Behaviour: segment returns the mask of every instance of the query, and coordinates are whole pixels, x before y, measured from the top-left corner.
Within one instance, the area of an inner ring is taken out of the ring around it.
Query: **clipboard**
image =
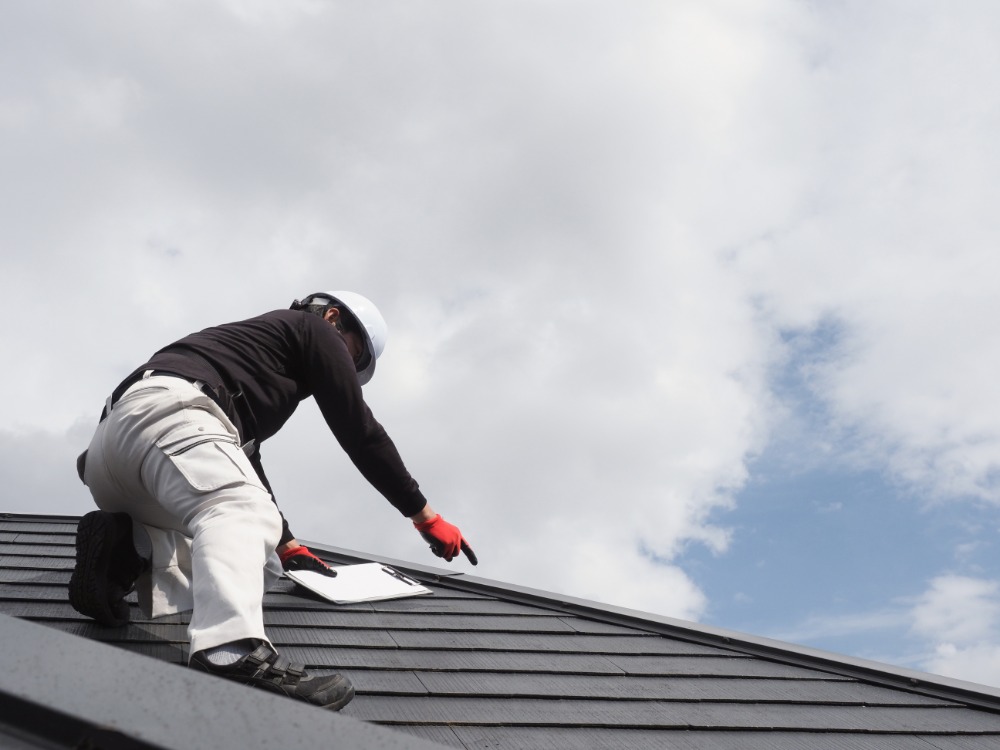
[[[432,593],[432,591],[415,580],[389,566],[378,563],[363,563],[354,565],[331,566],[337,573],[336,577],[330,577],[314,571],[286,571],[285,576],[313,592],[332,602],[339,604],[395,599]]]

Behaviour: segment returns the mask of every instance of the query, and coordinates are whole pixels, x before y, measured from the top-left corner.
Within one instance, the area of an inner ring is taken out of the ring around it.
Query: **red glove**
[[[288,549],[278,554],[285,571],[310,571],[317,572],[330,577],[336,577],[337,572],[329,567],[326,563],[316,556],[305,545]]]
[[[473,565],[478,565],[477,557],[462,535],[457,527],[445,521],[438,513],[432,518],[423,522],[413,524],[424,539],[428,542],[433,553],[449,562],[463,552]]]

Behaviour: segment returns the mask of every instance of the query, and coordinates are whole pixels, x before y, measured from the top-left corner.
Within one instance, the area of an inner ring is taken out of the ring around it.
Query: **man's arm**
[[[407,470],[394,444],[365,402],[352,359],[342,336],[328,323],[317,328],[314,323],[309,329],[315,338],[306,349],[307,355],[303,368],[308,375],[308,384],[329,428],[352,462],[371,485],[377,490],[403,515],[408,517],[436,555],[450,561],[464,552],[473,564],[477,563],[475,555],[457,527],[447,522],[429,506],[417,483]]]
[[[473,565],[478,565],[478,560],[474,552],[457,527],[444,520],[428,503],[422,510],[409,517],[415,528],[429,544],[433,553],[449,562],[463,552]],[[280,545],[276,550],[287,570],[287,561],[297,558],[297,562],[302,562],[303,557],[314,558],[315,562],[309,561],[311,565],[321,564],[325,568],[325,564],[317,558],[304,546],[299,543],[297,539],[291,538]]]
[[[409,518],[415,524],[428,521],[432,519],[437,515],[429,505],[425,504],[424,509]],[[282,542],[276,549],[279,555],[286,553],[292,550],[303,546],[294,537],[287,540],[282,540]],[[285,526],[287,530],[287,522]]]

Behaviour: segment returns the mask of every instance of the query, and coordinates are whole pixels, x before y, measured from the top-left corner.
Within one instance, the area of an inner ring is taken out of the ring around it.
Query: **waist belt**
[[[223,400],[215,390],[203,382],[173,372],[158,370],[146,370],[129,377],[119,385],[107,399],[99,421],[103,422],[114,406],[130,387],[141,380],[154,376],[164,376],[180,378],[190,383],[219,406],[223,412],[228,414],[228,410]],[[88,451],[85,450],[77,459],[77,468],[80,479],[85,483],[85,473],[86,459]],[[256,443],[255,439],[251,439],[241,447],[247,456],[252,456],[255,451]]]
[[[163,376],[179,378],[190,383],[221,407],[223,412],[227,411],[222,401],[214,390],[202,381],[193,379],[173,372],[158,370],[146,370],[136,374],[122,382],[107,399],[99,421],[102,421],[106,418],[114,406],[131,386],[140,381],[155,376]]]

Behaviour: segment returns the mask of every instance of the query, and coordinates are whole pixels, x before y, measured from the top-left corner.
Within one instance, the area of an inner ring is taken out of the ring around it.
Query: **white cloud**
[[[889,606],[874,611],[831,614],[812,614],[792,629],[782,629],[771,635],[773,638],[795,643],[812,643],[825,640],[845,638],[860,635],[870,636],[880,631],[898,631],[907,626],[910,620],[905,609],[897,606]]]
[[[866,611],[812,614],[791,628],[779,628],[770,636],[783,641],[813,645],[826,649],[986,685],[1000,685],[1000,581],[955,574],[942,574],[927,581],[923,592],[916,596],[897,596],[878,608]]]
[[[986,642],[960,646],[950,643],[941,643],[937,645],[934,655],[926,658],[923,665],[926,670],[933,673],[985,685],[1000,686],[1000,644]]]
[[[94,508],[89,492],[79,479],[76,468],[77,457],[87,445],[93,424],[82,420],[70,426],[63,434],[37,430],[0,430],[0,473],[5,479],[3,512],[22,513],[61,513],[82,514]]]
[[[913,632],[929,644],[930,654],[924,658],[922,666],[930,672],[986,684],[1000,685],[1000,581],[954,575],[942,575],[930,581],[928,587],[912,607]]]
[[[925,497],[949,498],[970,496],[999,501],[997,447],[1000,440],[1000,409],[990,394],[1000,347],[995,245],[1000,227],[991,206],[997,190],[987,176],[998,166],[996,150],[984,146],[996,124],[1000,96],[977,76],[962,73],[995,63],[997,53],[987,29],[997,30],[1000,19],[974,3],[944,26],[931,22],[922,4],[892,17],[893,34],[883,34],[885,6],[852,6],[847,14],[833,13],[813,83],[824,94],[814,100],[809,171],[796,207],[767,233],[737,250],[733,260],[760,296],[768,317],[775,325],[804,330],[831,319],[842,325],[843,339],[812,372],[814,393],[829,404],[834,428],[844,431],[869,466],[885,467]]]
[[[297,21],[308,20],[313,17],[321,15],[324,4],[321,0],[292,0],[280,3],[272,3],[265,0],[220,0],[221,6],[242,22],[256,26],[274,26],[285,27]]]
[[[127,119],[138,105],[141,94],[135,82],[124,76],[104,75],[88,78],[68,70],[50,83],[51,107],[66,118],[61,127],[77,135],[81,131],[91,130],[115,133],[122,133]]]
[[[94,420],[110,387],[155,349],[190,330],[287,304],[294,296],[329,287],[358,288],[382,305],[393,334],[369,399],[435,506],[465,529],[480,553],[484,575],[691,617],[705,611],[705,596],[675,564],[688,543],[726,550],[725,510],[747,478],[747,461],[787,427],[768,378],[787,353],[779,333],[835,321],[844,335],[819,361],[806,363],[812,389],[831,415],[820,437],[834,458],[858,454],[931,495],[995,499],[1000,415],[992,391],[998,356],[995,151],[997,93],[976,83],[995,64],[997,14],[990,5],[963,4],[944,21],[921,3],[820,5],[779,0],[721,2],[392,5],[389,13],[341,4],[182,3],[101,12],[20,8],[0,29],[1,89],[0,310],[8,362],[0,384],[20,396],[6,407],[8,431],[62,434],[79,419]],[[283,507],[303,537],[425,560],[421,542],[347,465],[310,404],[263,453]],[[42,510],[76,510],[62,487],[32,486]]]
[[[931,580],[928,589],[913,608],[914,630],[919,634],[961,644],[978,641],[1000,630],[1000,582],[954,575],[944,575]]]

